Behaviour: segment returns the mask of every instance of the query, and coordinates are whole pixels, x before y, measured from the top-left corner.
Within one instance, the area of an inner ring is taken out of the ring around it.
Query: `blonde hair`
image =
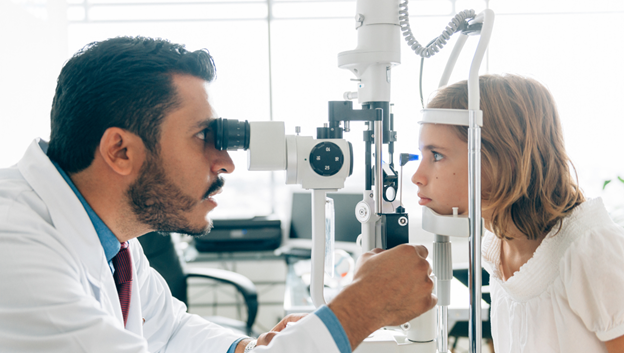
[[[509,239],[508,230],[511,222],[530,239],[536,239],[557,225],[578,205],[586,200],[571,173],[570,166],[574,169],[565,150],[561,124],[553,97],[545,87],[534,79],[509,75],[485,75],[480,77],[480,108],[483,112],[482,143],[482,176],[487,189],[482,190],[482,198],[487,202],[484,208],[492,212],[490,223],[491,228],[498,237]],[[440,90],[427,106],[430,108],[467,109],[467,82],[462,81]],[[454,126],[462,141],[467,141],[467,126]]]

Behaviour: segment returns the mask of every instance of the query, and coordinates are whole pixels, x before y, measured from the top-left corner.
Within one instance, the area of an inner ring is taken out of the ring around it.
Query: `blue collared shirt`
[[[116,256],[120,249],[120,242],[112,232],[95,212],[83,197],[67,174],[61,169],[57,163],[52,162],[67,183],[78,198],[85,209],[95,229],[105,253],[107,261],[112,273],[114,273],[114,267],[111,260]],[[332,336],[341,353],[351,353],[351,347],[347,336],[341,324],[333,312],[327,306],[323,306],[314,312],[323,322]],[[227,353],[235,353],[236,347],[240,341],[246,337],[242,337],[234,342],[229,348]]]

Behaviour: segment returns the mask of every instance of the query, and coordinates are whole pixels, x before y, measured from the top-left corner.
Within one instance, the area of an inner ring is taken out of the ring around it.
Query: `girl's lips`
[[[427,198],[420,198],[419,203],[418,201],[419,205],[423,206],[430,202],[431,201],[432,201],[431,199]]]

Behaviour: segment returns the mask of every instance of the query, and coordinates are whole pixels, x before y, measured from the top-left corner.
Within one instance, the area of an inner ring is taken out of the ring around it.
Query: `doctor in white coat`
[[[17,165],[0,171],[0,352],[265,352],[350,352],[373,331],[383,326],[406,322],[435,306],[426,248],[418,246],[405,245],[386,251],[377,250],[363,255],[353,283],[329,304],[304,317],[288,317],[271,332],[263,335],[256,341],[187,313],[184,304],[172,297],[163,278],[150,267],[136,238],[153,230],[173,231],[191,234],[204,234],[211,226],[206,214],[217,205],[212,197],[224,185],[220,174],[233,172],[234,167],[227,152],[215,150],[210,128],[214,115],[205,86],[214,78],[214,65],[208,51],[187,52],[183,46],[160,40],[124,37],[91,44],[68,61],[60,75],[51,113],[52,130],[50,143],[36,139]],[[122,309],[123,295],[116,284],[116,271],[130,271],[129,309]],[[131,267],[127,270],[115,265],[118,252],[126,242],[130,251]],[[285,328],[286,321],[296,321],[297,325]]]

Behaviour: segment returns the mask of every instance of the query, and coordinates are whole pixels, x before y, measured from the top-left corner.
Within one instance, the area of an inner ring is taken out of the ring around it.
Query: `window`
[[[357,43],[354,27],[355,0],[324,0],[308,1],[282,0],[212,1],[191,0],[178,4],[157,0],[69,0],[64,4],[43,0],[15,1],[0,5],[0,11],[29,21],[25,25],[16,20],[2,22],[1,40],[20,39],[8,43],[20,49],[9,53],[6,45],[1,59],[0,71],[3,75],[1,102],[6,113],[0,116],[0,167],[17,162],[31,138],[38,136],[48,139],[48,113],[56,77],[63,61],[87,43],[119,35],[138,35],[162,37],[185,44],[191,49],[208,48],[215,58],[219,74],[211,90],[217,110],[222,117],[243,120],[278,120],[286,122],[286,134],[294,134],[295,126],[301,126],[302,135],[315,135],[315,129],[327,121],[327,100],[342,100],[342,92],[356,90],[350,73],[337,67],[336,58],[339,52],[353,49]],[[532,76],[547,85],[555,96],[563,122],[568,151],[577,169],[581,185],[589,196],[599,196],[603,180],[624,174],[624,164],[620,155],[624,121],[618,102],[624,97],[624,67],[620,59],[624,45],[618,33],[624,18],[624,3],[618,0],[547,1],[529,0],[414,0],[409,3],[412,29],[422,44],[440,34],[456,10],[473,8],[478,12],[489,6],[497,15],[489,52],[480,72],[502,73],[509,72]],[[299,190],[299,186],[285,186],[283,172],[247,172],[245,152],[231,154],[238,167],[219,199],[221,206],[213,213],[214,217],[240,217],[272,213],[287,214],[290,190]],[[393,100],[398,134],[397,153],[417,151],[417,121],[421,107],[417,85],[420,60],[404,45],[402,49],[402,64],[393,69]],[[451,39],[445,51],[425,61],[423,83],[425,101],[434,91],[455,39]],[[355,148],[355,173],[348,179],[346,189],[355,193],[363,184],[362,126],[351,125],[352,131],[345,135]],[[476,41],[469,39],[450,81],[465,80]],[[415,198],[416,188],[409,180],[417,165],[405,166],[404,199],[410,213],[418,209]],[[52,63],[45,56],[61,47],[66,52]]]

